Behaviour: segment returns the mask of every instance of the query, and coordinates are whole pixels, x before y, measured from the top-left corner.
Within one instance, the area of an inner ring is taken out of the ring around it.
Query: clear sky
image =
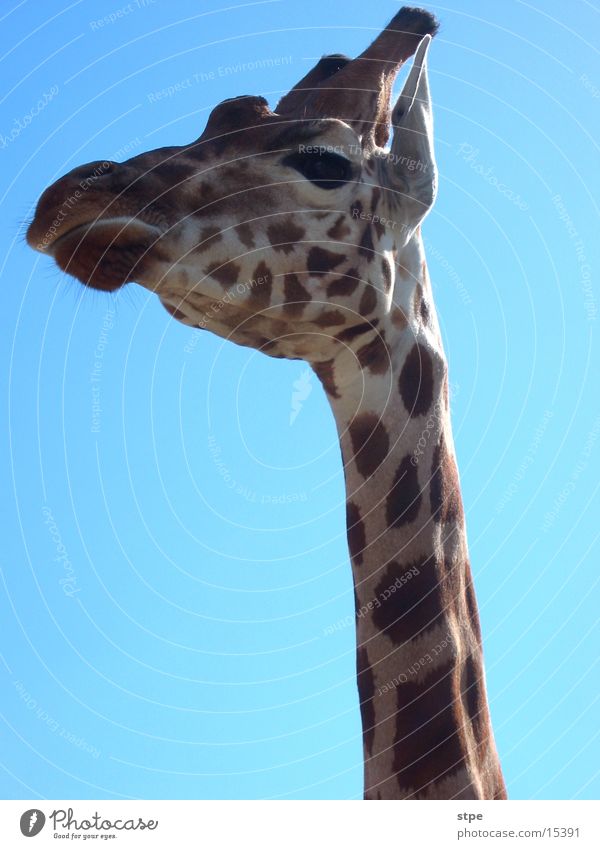
[[[361,795],[362,762],[355,669],[351,579],[345,538],[342,470],[334,423],[320,385],[302,363],[278,361],[177,325],[147,291],[130,284],[119,297],[86,291],[24,245],[22,224],[43,188],[73,166],[95,159],[123,159],[150,148],[190,141],[202,132],[209,109],[227,96],[262,93],[272,104],[325,52],[359,53],[399,7],[393,2],[283,0],[222,6],[211,0],[45,0],[6,0],[1,5],[0,180],[2,320],[2,544],[0,597],[2,702],[0,796],[11,798],[352,798]],[[427,4],[443,23],[429,56],[440,180],[439,198],[424,227],[430,272],[450,365],[454,429],[484,636],[491,712],[510,795],[515,799],[598,797],[598,602],[600,415],[598,330],[600,74],[600,13],[592,2],[452,0],[445,5]],[[297,412],[292,404],[299,380],[304,398]]]

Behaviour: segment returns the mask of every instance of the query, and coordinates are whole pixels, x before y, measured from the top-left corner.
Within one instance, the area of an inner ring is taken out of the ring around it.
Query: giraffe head
[[[33,248],[52,255],[59,267],[92,288],[113,292],[132,280],[155,292],[174,318],[277,356],[305,358],[314,363],[327,361],[333,344],[375,327],[393,308],[396,272],[408,263],[412,238],[433,202],[436,183],[426,65],[427,46],[438,25],[428,12],[404,7],[365,52],[353,60],[337,55],[323,58],[271,111],[263,97],[243,96],[224,101],[212,110],[204,133],[191,144],[154,150],[120,163],[98,161],[78,167],[46,189],[40,199],[26,238]],[[414,63],[394,110],[390,113],[391,86],[402,63],[416,52]],[[391,149],[386,151],[391,116],[394,128]]]

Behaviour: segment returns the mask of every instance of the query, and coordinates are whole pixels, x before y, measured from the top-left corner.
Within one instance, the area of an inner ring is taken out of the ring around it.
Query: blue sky
[[[2,697],[0,796],[4,798],[355,798],[361,794],[361,744],[354,672],[351,580],[345,538],[342,469],[332,416],[318,382],[300,362],[277,361],[176,324],[150,294],[132,284],[118,298],[86,291],[24,245],[22,225],[43,188],[75,165],[97,159],[123,159],[150,148],[187,142],[200,134],[212,105],[235,94],[264,94],[272,104],[325,52],[358,53],[397,10],[395,3],[277,1],[221,7],[214,2],[10,1],[2,6],[0,153],[2,319],[2,514],[6,523],[1,557]],[[600,63],[597,48],[600,14],[590,2],[428,3],[443,23],[429,56],[441,190],[423,230],[453,385],[453,422],[486,649],[488,687],[497,741],[512,798],[593,798],[598,796],[598,603],[600,408],[598,385]],[[299,380],[306,396],[295,419],[291,399]]]

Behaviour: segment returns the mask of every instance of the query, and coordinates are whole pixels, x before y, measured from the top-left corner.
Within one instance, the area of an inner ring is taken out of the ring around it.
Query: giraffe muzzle
[[[145,256],[155,247],[163,232],[159,223],[152,222],[152,213],[139,209],[127,189],[119,185],[120,165],[105,161],[92,163],[73,170],[46,189],[38,202],[34,218],[27,231],[27,243],[37,251],[51,255],[62,270],[78,279],[84,284],[100,290],[113,291],[141,275]]]
[[[50,252],[60,268],[86,285],[104,291],[115,291],[128,282],[134,281],[142,275],[146,259],[162,235],[159,229],[133,219],[102,220],[77,226],[58,238],[51,246]]]

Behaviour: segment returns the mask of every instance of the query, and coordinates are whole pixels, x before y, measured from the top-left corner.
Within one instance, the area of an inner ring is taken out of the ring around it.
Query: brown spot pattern
[[[201,253],[214,246],[218,242],[222,240],[222,235],[219,227],[209,226],[208,227],[202,228],[199,237],[199,244],[194,248],[194,252]]]
[[[327,292],[328,296],[331,297],[350,295],[354,292],[358,285],[360,277],[357,270],[353,268],[347,271],[345,275],[335,279],[328,285]]]
[[[261,310],[269,305],[271,296],[273,281],[272,272],[265,262],[261,261],[256,267],[252,276],[252,284],[249,290],[250,302],[256,310]]]
[[[212,202],[216,199],[216,193],[214,188],[208,183],[201,183],[198,190],[198,195],[204,205],[204,206]],[[199,210],[200,214],[203,210]]]
[[[327,310],[322,313],[315,319],[315,323],[319,326],[324,328],[328,327],[337,326],[344,324],[346,320],[346,316],[339,310]]]
[[[420,311],[420,307],[423,294],[423,290],[421,285],[422,284],[418,283],[415,288],[413,298],[413,302],[415,315],[418,315]]]
[[[482,644],[480,621],[478,608],[470,564],[467,560],[465,571],[465,595],[467,615],[478,646]]]
[[[346,222],[346,216],[342,214],[327,232],[328,237],[334,240],[341,241],[351,233],[351,231]]]
[[[251,227],[248,223],[240,223],[235,229],[237,235],[241,242],[247,249],[251,249],[255,247],[255,243],[253,231]]]
[[[424,686],[410,681],[397,688],[398,706],[393,767],[400,785],[413,788],[417,793],[425,791],[434,784],[465,766],[467,746],[463,736],[460,712],[461,706],[456,666],[453,661],[435,670]]]
[[[344,256],[319,247],[314,247],[309,250],[307,261],[307,269],[310,274],[323,274],[331,271],[344,260]]]
[[[421,318],[422,321],[426,326],[429,322],[430,310],[424,294],[423,286],[419,283],[415,288],[414,299],[414,306],[415,316]]]
[[[206,273],[218,281],[226,289],[238,281],[240,272],[240,266],[233,262],[222,263],[217,261],[210,264],[206,269]]]
[[[433,365],[431,357],[427,349],[415,342],[406,359],[399,378],[399,390],[405,406],[411,417],[415,417],[426,414],[431,406],[433,398]]]
[[[352,444],[355,463],[358,471],[365,479],[373,474],[385,460],[389,450],[389,435],[377,414],[365,412],[356,416],[348,428]]]
[[[371,213],[375,213],[377,207],[381,196],[381,191],[379,187],[375,187],[372,191],[371,198]]]
[[[313,363],[313,369],[320,380],[325,390],[329,396],[336,399],[340,397],[334,378],[334,362],[332,358],[331,360]]]
[[[466,710],[471,722],[473,734],[477,745],[476,757],[484,767],[483,777],[484,798],[506,799],[507,795],[504,780],[494,747],[490,718],[487,702],[483,672],[483,662],[480,654],[474,655],[467,655],[463,669],[461,690]],[[490,762],[491,757],[493,765],[491,770],[486,769]]]
[[[469,654],[464,661],[461,690],[467,712],[472,724],[474,735],[479,746],[488,739],[487,703],[485,693],[482,664],[480,659]]]
[[[304,287],[297,276],[292,273],[287,273],[284,278],[284,294],[285,302],[283,306],[283,310],[286,315],[293,317],[297,317],[302,314],[306,304],[311,300],[311,295]]]
[[[369,282],[365,285],[359,306],[359,312],[363,315],[367,315],[375,310],[377,303],[377,295],[375,287]]]
[[[392,273],[391,266],[388,260],[384,257],[381,264],[382,270],[382,274],[383,290],[386,295],[391,291],[392,285]]]
[[[393,324],[400,329],[404,329],[408,324],[406,316],[403,311],[403,310],[399,308],[395,308],[393,311],[391,316]]]
[[[358,336],[370,331],[377,326],[378,319],[375,319],[370,322],[366,322],[350,326],[339,332],[336,337],[339,341],[346,343],[350,341]]]
[[[386,513],[388,527],[400,527],[414,520],[418,515],[422,499],[416,466],[411,463],[411,455],[406,455],[399,465],[395,475],[394,480],[387,498]]]
[[[372,223],[376,233],[378,239],[381,239],[385,231],[385,225],[384,225],[379,221],[373,221]]]
[[[390,355],[383,333],[377,333],[373,339],[357,350],[357,358],[362,368],[368,368],[372,374],[384,374],[390,367]]]
[[[374,248],[371,225],[368,224],[363,233],[358,249],[359,254],[366,257],[367,261],[370,262],[374,259]]]
[[[171,316],[180,321],[185,322],[189,321],[186,315],[178,309],[166,303],[161,301],[163,306]]]
[[[392,561],[387,565],[374,591],[374,597],[381,600],[380,605],[373,610],[373,624],[396,644],[401,645],[419,636],[442,621],[444,608],[442,593],[443,564],[438,563],[433,555],[406,563]],[[398,588],[386,598],[386,591],[394,587]]]
[[[263,340],[259,349],[273,357],[278,358],[287,358],[286,354],[280,352],[279,344],[279,340]]]
[[[431,471],[430,492],[430,504],[432,516],[437,523],[462,521],[463,512],[458,473],[455,460],[448,451],[443,433],[434,451]]]
[[[305,229],[297,224],[289,218],[279,222],[273,223],[267,227],[267,235],[271,244],[275,251],[280,251],[285,254],[289,254],[294,250],[296,243],[300,241],[305,235]]]

